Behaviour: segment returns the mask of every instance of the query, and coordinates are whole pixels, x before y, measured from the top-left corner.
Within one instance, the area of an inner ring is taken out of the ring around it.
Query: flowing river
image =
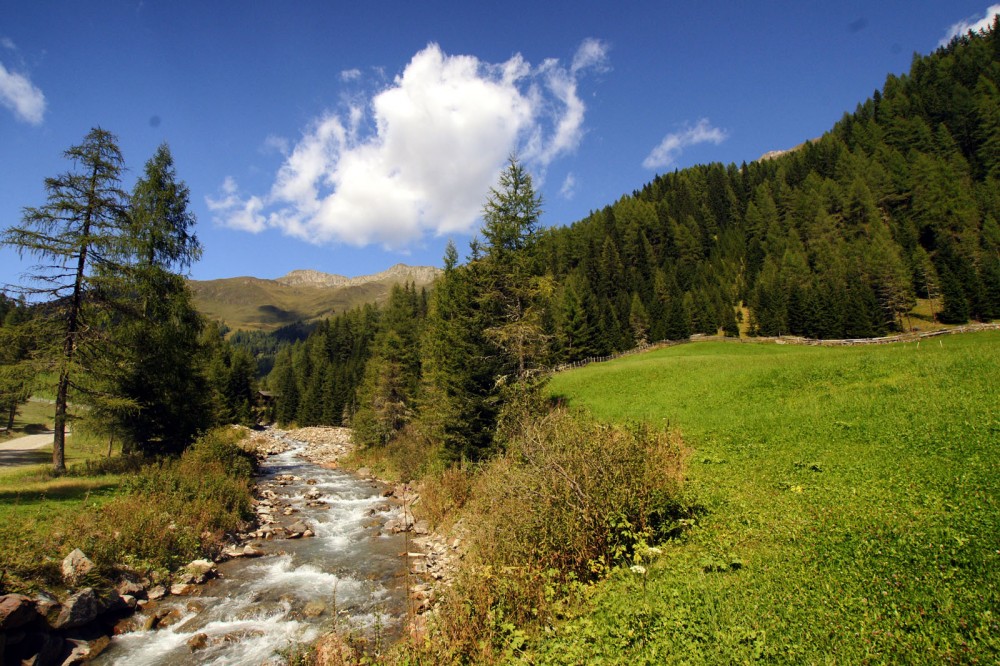
[[[276,515],[285,525],[302,519],[316,535],[312,538],[282,539],[259,542],[266,555],[256,559],[235,559],[219,565],[220,577],[201,586],[197,596],[168,597],[145,611],[170,618],[173,624],[153,630],[140,630],[116,636],[111,645],[94,663],[134,666],[204,664],[281,664],[288,656],[333,628],[361,633],[371,642],[391,640],[400,633],[406,610],[406,561],[403,535],[381,535],[381,526],[401,511],[382,496],[382,488],[344,471],[326,469],[301,459],[302,446],[270,457],[261,468],[261,482],[271,482],[281,504],[298,510],[288,517]],[[141,613],[135,620],[141,628],[144,619]],[[288,485],[276,485],[276,477]],[[299,479],[288,483],[289,474]]]

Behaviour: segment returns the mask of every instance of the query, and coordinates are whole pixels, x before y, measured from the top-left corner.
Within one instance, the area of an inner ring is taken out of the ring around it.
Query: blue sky
[[[913,53],[928,53],[955,31],[966,29],[1000,8],[988,0],[852,2],[464,2],[60,2],[11,0],[0,5],[0,227],[20,224],[23,207],[44,204],[43,180],[70,168],[61,153],[98,125],[117,134],[129,170],[124,183],[129,188],[159,143],[170,144],[179,176],[188,184],[205,255],[190,273],[196,280],[247,275],[272,278],[301,267],[352,276],[376,272],[398,262],[439,265],[449,238],[463,251],[479,224],[479,210],[507,155],[516,151],[529,168],[544,199],[544,224],[566,225],[642,186],[658,173],[706,162],[741,163],[820,135],[883,84],[886,74],[907,72]],[[32,263],[0,248],[0,285],[14,282]]]

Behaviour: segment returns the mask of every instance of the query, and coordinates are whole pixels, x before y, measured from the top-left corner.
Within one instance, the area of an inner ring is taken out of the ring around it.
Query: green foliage
[[[193,233],[194,217],[187,209],[189,195],[186,185],[177,179],[170,150],[164,143],[147,163],[144,173],[134,187],[129,207],[129,237],[133,247],[134,261],[122,268],[123,276],[116,298],[121,304],[105,325],[112,344],[101,363],[95,364],[90,374],[91,428],[103,430],[124,440],[126,450],[135,448],[149,452],[180,452],[210,424],[209,393],[199,341],[203,323],[193,306],[184,278],[171,271],[187,269],[201,254],[201,246]]]
[[[371,347],[378,330],[380,311],[373,305],[366,305],[321,322],[306,339],[281,349],[276,356],[274,367],[267,379],[268,388],[277,395],[276,417],[279,423],[305,426],[325,424],[330,425],[342,425],[349,423],[357,405],[356,391],[364,376],[365,365],[372,352]]]

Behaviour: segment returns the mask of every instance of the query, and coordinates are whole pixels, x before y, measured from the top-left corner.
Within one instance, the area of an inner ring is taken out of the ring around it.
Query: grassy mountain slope
[[[607,421],[665,423],[680,428],[693,451],[688,468],[689,493],[705,510],[694,528],[664,547],[664,555],[650,565],[646,582],[626,569],[602,586],[588,615],[571,622],[541,648],[543,663],[602,663],[600,655],[614,656],[608,663],[745,663],[759,659],[777,663],[995,663],[1000,655],[1000,499],[1000,419],[1000,333],[989,332],[914,343],[851,348],[821,348],[752,344],[698,343],[626,358],[556,375],[550,389]]]
[[[204,281],[190,281],[195,304],[199,311],[211,319],[223,322],[232,329],[271,331],[297,321],[309,322],[322,319],[365,303],[382,302],[387,298],[393,284],[413,281],[418,288],[428,286],[437,274],[437,269],[429,267],[410,267],[399,264],[386,271],[357,278],[349,278],[312,272],[296,271],[282,278],[271,280],[249,277],[241,277]],[[306,273],[312,280],[300,279]]]

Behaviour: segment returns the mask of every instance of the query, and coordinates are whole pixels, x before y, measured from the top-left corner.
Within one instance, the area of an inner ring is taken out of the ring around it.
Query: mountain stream
[[[284,522],[304,521],[315,534],[312,538],[282,539],[254,542],[267,554],[255,559],[233,559],[218,566],[220,577],[202,585],[197,596],[169,596],[144,610],[134,620],[138,630],[116,636],[108,650],[99,656],[95,664],[114,665],[277,664],[333,628],[361,634],[369,641],[388,641],[400,634],[406,614],[406,546],[403,534],[382,534],[382,527],[388,519],[399,517],[401,509],[384,498],[381,487],[345,471],[320,467],[299,457],[304,445],[297,443],[294,449],[269,457],[262,467],[259,482],[273,489],[282,505],[296,509]],[[173,622],[155,629],[144,629],[152,612]]]

